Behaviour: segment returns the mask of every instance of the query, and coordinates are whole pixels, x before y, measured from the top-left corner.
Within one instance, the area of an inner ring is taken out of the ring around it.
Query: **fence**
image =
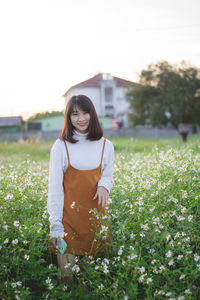
[[[104,130],[104,135],[108,137],[164,137],[179,136],[179,132],[177,131],[178,130],[165,128],[166,129],[150,128],[121,128],[118,130],[112,130],[110,129]],[[28,131],[26,132],[9,132],[0,133],[0,141],[9,141],[30,140],[53,140],[57,139],[60,133],[60,131],[50,131],[46,132],[38,131]],[[200,133],[200,130],[198,129],[197,133]]]

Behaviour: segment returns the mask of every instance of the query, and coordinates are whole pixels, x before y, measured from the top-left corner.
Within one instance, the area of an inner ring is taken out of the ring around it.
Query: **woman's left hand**
[[[93,199],[91,200],[95,200],[98,196],[98,205],[101,206],[102,206],[102,208],[107,204],[109,196],[109,192],[108,191],[105,187],[101,186],[98,186],[97,189],[96,193]]]

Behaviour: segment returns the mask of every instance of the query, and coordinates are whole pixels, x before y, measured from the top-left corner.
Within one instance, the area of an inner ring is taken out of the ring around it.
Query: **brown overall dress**
[[[63,217],[62,221],[64,228],[65,235],[64,239],[67,244],[67,252],[71,254],[80,255],[95,255],[102,254],[108,250],[110,250],[111,240],[111,231],[109,222],[106,217],[107,215],[106,209],[98,206],[98,198],[92,200],[97,190],[97,186],[100,179],[106,138],[104,140],[100,164],[97,168],[88,170],[80,170],[73,167],[70,163],[69,153],[66,142],[64,141],[66,149],[68,161],[68,167],[64,174],[63,182],[64,192],[64,200]]]

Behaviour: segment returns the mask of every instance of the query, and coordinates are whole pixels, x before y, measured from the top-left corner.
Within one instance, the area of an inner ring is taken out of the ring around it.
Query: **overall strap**
[[[106,139],[104,137],[104,140],[102,152],[101,161],[100,166],[102,164],[104,152],[105,145]]]
[[[70,165],[69,154],[67,146],[65,139],[64,142],[67,154],[68,161],[68,165]]]

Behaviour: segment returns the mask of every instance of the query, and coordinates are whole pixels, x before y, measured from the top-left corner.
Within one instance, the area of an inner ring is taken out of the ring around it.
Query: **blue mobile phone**
[[[56,247],[61,254],[64,254],[67,247],[67,246],[66,242],[62,239],[60,241],[60,247],[59,249],[58,245],[56,241]]]

